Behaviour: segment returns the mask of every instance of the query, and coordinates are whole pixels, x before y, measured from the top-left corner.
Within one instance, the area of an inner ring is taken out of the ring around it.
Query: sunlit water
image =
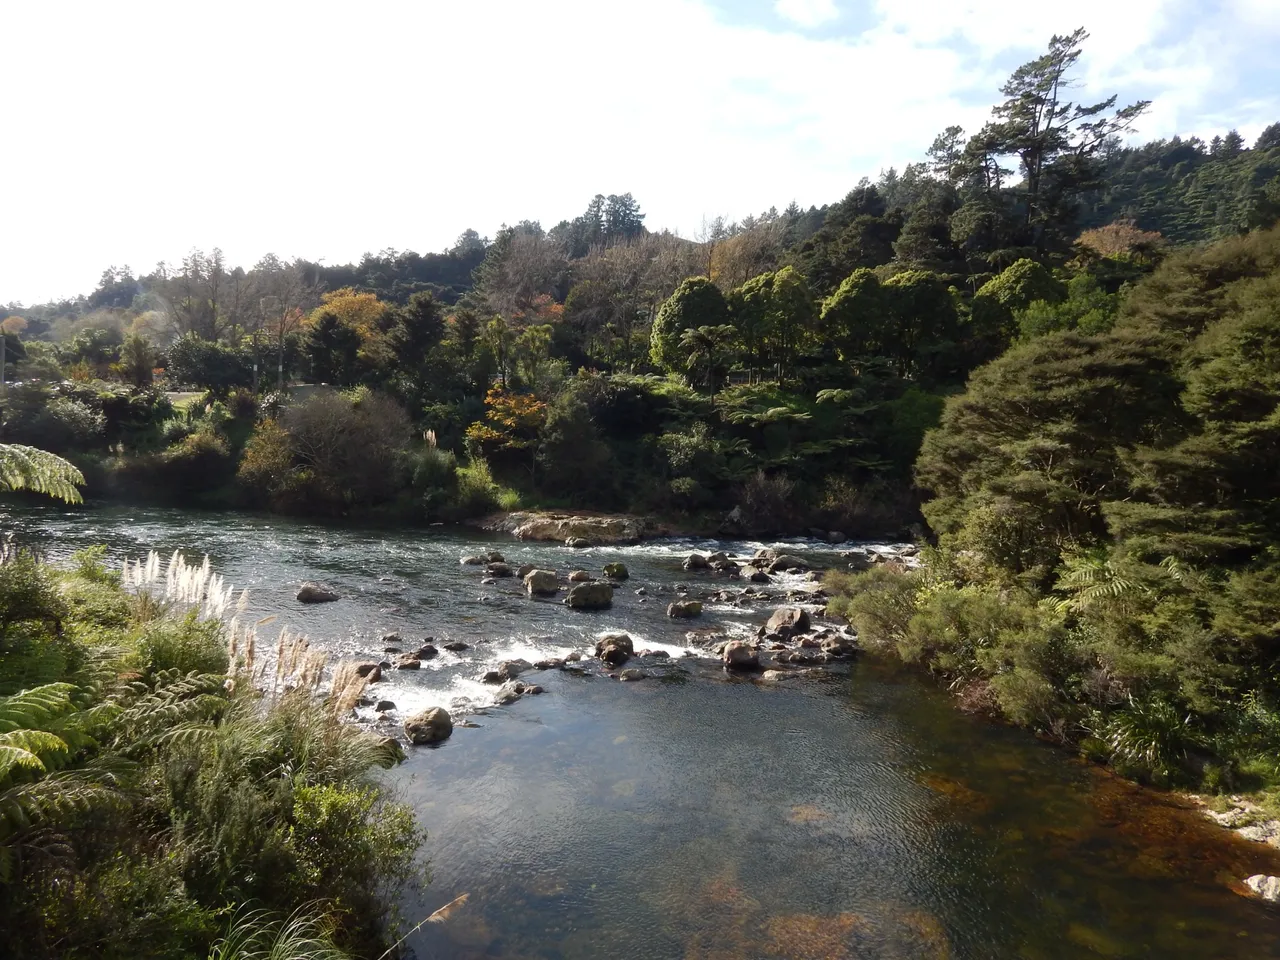
[[[195,561],[206,552],[228,581],[251,590],[253,616],[273,613],[337,656],[382,659],[383,635],[398,632],[406,649],[427,636],[471,644],[371,688],[405,713],[439,703],[472,720],[438,748],[416,748],[394,779],[425,825],[433,882],[402,904],[410,923],[465,892],[471,899],[445,923],[427,925],[408,941],[420,958],[694,958],[710,960],[865,958],[1280,957],[1280,911],[1239,895],[1238,880],[1257,872],[1280,873],[1276,852],[1210,826],[1175,800],[1133,788],[1023,733],[964,716],[928,681],[868,658],[830,675],[773,685],[727,678],[699,654],[666,677],[633,683],[549,671],[531,675],[547,692],[504,707],[491,707],[493,688],[475,682],[486,666],[514,656],[533,659],[587,649],[602,630],[626,629],[641,646],[682,655],[690,626],[746,632],[765,620],[771,608],[717,605],[692,624],[670,622],[664,608],[677,582],[699,591],[727,585],[708,574],[686,574],[678,561],[694,547],[752,552],[759,544],[674,541],[584,551],[445,529],[391,531],[325,526],[248,515],[117,508],[67,511],[52,508],[14,511],[5,524],[55,558],[92,543],[106,543],[114,560],[183,548]],[[523,596],[515,579],[481,586],[482,568],[460,566],[460,556],[495,549],[514,565],[529,562],[563,571],[622,560],[632,572],[608,613],[581,613]],[[306,608],[293,599],[302,580],[321,580],[343,595],[338,603]],[[831,565],[840,561],[834,547],[795,540],[785,549]]]

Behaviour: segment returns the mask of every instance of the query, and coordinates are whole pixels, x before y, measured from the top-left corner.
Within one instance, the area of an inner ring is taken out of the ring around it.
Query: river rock
[[[587,549],[595,544],[591,539],[579,537],[569,537],[564,542],[565,546],[571,549]]]
[[[505,558],[502,553],[495,551],[485,554],[485,560],[489,563],[505,563]]]
[[[491,577],[485,577],[481,582],[482,585],[496,585],[497,582],[495,578]]]
[[[727,561],[729,558],[727,553],[723,552],[715,552],[706,556],[706,560],[708,564],[714,566],[714,564]]]
[[[418,649],[410,654],[420,660],[429,660],[435,658],[439,652],[435,645],[429,642],[424,642]]]
[[[566,664],[569,663],[575,663],[579,662],[584,658],[581,652],[575,650],[568,654],[565,659]]]
[[[527,563],[520,566],[516,569],[516,577],[523,580],[528,574],[536,569],[534,564]]]
[[[768,573],[791,572],[805,572],[810,569],[808,564],[804,561],[793,556],[785,555],[781,555],[772,561],[768,568]]]
[[[571,609],[590,610],[608,609],[612,606],[613,588],[609,583],[580,583],[570,590],[565,602]]]
[[[619,680],[626,682],[638,681],[646,678],[647,674],[643,670],[636,668],[629,668],[621,671],[618,676]]]
[[[833,658],[848,658],[854,656],[857,652],[856,645],[844,637],[832,637],[822,640],[821,647],[822,652]]]
[[[560,590],[557,575],[551,571],[534,569],[527,573],[523,579],[527,593],[531,596],[553,596]]]
[[[634,646],[632,638],[626,633],[608,633],[600,636],[596,643],[596,655],[603,661],[611,666],[617,666],[624,663],[634,655]]]
[[[572,583],[592,582],[593,578],[589,571],[578,569],[570,572],[567,577],[567,580]]]
[[[764,671],[759,678],[764,682],[779,682],[788,679],[796,674],[786,671],[771,669]]]
[[[496,561],[488,564],[486,570],[490,577],[506,578],[514,576],[514,572],[510,566],[504,562],[500,561]]]
[[[731,560],[726,559],[712,562],[710,567],[716,572],[736,576],[740,574],[741,570],[739,564]]]
[[[748,579],[753,583],[762,584],[772,583],[772,579],[768,574],[761,570],[756,569],[749,575]]]
[[[525,686],[524,693],[527,695],[538,695],[543,693],[545,689],[541,686],[536,684],[530,684]]]
[[[1280,877],[1259,874],[1247,878],[1244,882],[1256,895],[1265,900],[1273,902],[1280,902]]]
[[[560,669],[564,667],[566,660],[559,658],[551,658],[537,661],[533,665],[536,670],[540,671],[556,669]]]
[[[635,594],[640,597],[647,597],[648,593],[647,588],[642,587],[635,590]]]
[[[603,569],[604,575],[611,580],[625,580],[629,578],[629,571],[625,564],[619,562],[615,562],[604,565]]]
[[[759,662],[757,652],[748,644],[741,641],[731,641],[722,648],[721,658],[726,669],[733,670],[754,670],[759,668]]]
[[[467,650],[470,646],[466,643],[461,641],[451,641],[443,644],[443,649],[452,652],[458,652]]]
[[[397,709],[395,702],[388,700],[381,700],[376,703],[375,710],[379,712],[395,711]]]
[[[499,705],[504,705],[512,703],[519,699],[521,695],[525,693],[526,689],[526,685],[519,681],[514,680],[503,684],[495,694],[495,703]]]
[[[528,661],[521,659],[504,661],[497,666],[496,671],[503,680],[514,680],[522,673],[533,669],[533,665]]]
[[[311,582],[304,582],[300,587],[296,596],[297,601],[306,604],[317,604],[337,601],[340,597],[337,593],[319,584]]]
[[[697,553],[690,554],[683,562],[682,566],[684,570],[688,571],[708,569],[710,565],[708,559],[705,555]]]
[[[702,602],[694,600],[680,600],[667,605],[667,616],[676,619],[692,619],[702,615]]]
[[[840,531],[829,531],[826,536],[827,541],[832,544],[839,544],[844,543],[847,539],[846,535]]]
[[[634,542],[643,536],[649,524],[644,520],[630,517],[584,516],[561,514],[514,514],[507,518],[507,524],[513,521],[517,524],[512,531],[516,539],[564,542],[567,546],[570,540],[584,541],[583,545]]]
[[[771,562],[779,557],[777,551],[772,548],[759,548],[753,556],[753,560],[762,560]]]
[[[364,662],[356,664],[355,669],[356,674],[361,677],[366,679],[368,683],[372,684],[381,681],[381,676],[382,668],[380,663],[372,662]]]
[[[765,627],[766,635],[788,639],[793,636],[807,632],[811,625],[810,617],[807,611],[799,607],[779,607],[770,617]]]
[[[453,723],[448,711],[441,707],[433,707],[414,716],[404,722],[404,731],[412,743],[421,745],[439,742],[449,737],[452,733]]]
[[[421,669],[421,661],[417,656],[409,654],[398,657],[393,667],[398,670],[417,670]]]
[[[476,566],[483,565],[487,562],[485,558],[480,556],[471,555],[462,557],[460,561],[461,565],[471,565]]]

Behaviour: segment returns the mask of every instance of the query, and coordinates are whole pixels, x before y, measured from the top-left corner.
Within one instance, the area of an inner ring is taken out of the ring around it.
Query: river
[[[105,544],[113,561],[182,549],[191,560],[206,554],[228,582],[251,591],[250,616],[276,615],[337,657],[382,658],[383,635],[465,641],[471,648],[425,662],[420,672],[398,671],[372,690],[407,712],[440,703],[472,721],[437,748],[416,748],[392,776],[428,832],[431,885],[405,896],[401,911],[411,923],[465,892],[471,899],[445,923],[428,925],[408,940],[420,960],[630,958],[716,960],[877,958],[1280,957],[1280,911],[1236,893],[1241,877],[1280,872],[1278,852],[1209,825],[1177,799],[1133,787],[1022,732],[963,715],[928,679],[868,656],[827,674],[774,684],[724,676],[709,660],[686,655],[688,625],[669,621],[663,610],[674,583],[709,588],[713,576],[682,572],[679,560],[693,548],[752,551],[761,544],[674,540],[577,551],[454,529],[384,530],[315,524],[254,515],[137,508],[36,508],[11,510],[4,525],[55,559],[89,544]],[[638,647],[666,650],[677,662],[664,677],[632,683],[555,671],[525,676],[547,690],[504,707],[491,706],[493,688],[475,681],[485,666],[514,656],[536,659],[589,648],[596,633],[616,629],[632,633]],[[487,550],[562,571],[624,561],[632,574],[610,612],[584,613],[524,597],[514,579],[483,586],[481,569],[460,565],[460,556]],[[711,603],[697,626],[747,632],[763,622],[771,609]],[[302,580],[321,580],[343,595],[338,603],[304,608],[293,597]],[[781,546],[824,564],[840,562],[835,547],[795,540]]]

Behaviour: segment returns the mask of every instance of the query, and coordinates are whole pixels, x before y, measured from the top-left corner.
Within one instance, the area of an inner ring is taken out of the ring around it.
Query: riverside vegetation
[[[230,597],[216,576],[174,558],[167,580],[139,570],[128,587],[101,563],[101,549],[80,553],[70,569],[58,569],[11,550],[0,564],[0,953],[10,958],[208,958],[380,956],[388,929],[387,892],[423,873],[414,856],[422,837],[410,810],[394,801],[373,773],[402,759],[401,747],[339,720],[363,688],[358,677],[337,677],[327,699],[317,693],[325,658],[282,632],[270,669],[261,661],[253,630],[228,629],[222,617]]]
[[[412,522],[457,520],[523,504],[661,513],[693,526],[721,527],[730,504],[742,533],[816,526],[857,536],[896,531],[923,519],[936,541],[924,570],[832,574],[833,611],[848,617],[864,640],[938,672],[967,705],[1024,724],[1148,782],[1220,791],[1267,790],[1280,779],[1280,570],[1276,464],[1280,383],[1280,123],[1247,148],[1239,136],[1120,144],[1145,107],[1061,102],[1086,34],[1065,36],[1011,77],[989,124],[971,138],[953,126],[936,138],[925,162],[861,183],[840,203],[711,224],[697,242],[648,231],[630,194],[594,198],[584,215],[551,228],[520,222],[489,242],[469,231],[444,255],[385,252],[344,268],[266,257],[250,270],[228,267],[217,249],[145,276],[112,267],[92,294],[69,303],[7,307],[4,333],[12,380],[0,419],[6,445],[0,484],[61,490],[81,478],[89,495]],[[314,934],[376,956],[384,887],[411,873],[415,828],[369,777],[394,751],[345,727],[305,689],[264,701],[222,681],[237,670],[217,626],[126,591],[90,556],[66,572],[14,555],[4,563],[4,762],[3,929],[32,931],[13,955],[100,955],[103,943],[129,944],[129,955],[199,956],[248,900],[279,916],[322,901]],[[219,785],[255,770],[240,810]],[[74,463],[41,459],[35,445]]]

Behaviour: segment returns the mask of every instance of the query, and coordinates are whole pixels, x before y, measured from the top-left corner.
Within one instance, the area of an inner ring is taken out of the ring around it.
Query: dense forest
[[[268,256],[246,270],[201,250],[142,275],[112,266],[94,291],[76,301],[2,309],[7,394],[0,410],[0,489],[35,487],[46,492],[397,521],[454,521],[520,505],[648,512],[724,533],[788,533],[813,527],[863,537],[911,530],[929,544],[924,568],[832,573],[832,610],[853,622],[862,641],[934,670],[967,706],[1027,726],[1139,779],[1218,791],[1270,788],[1280,777],[1280,479],[1280,122],[1247,145],[1239,134],[1127,144],[1147,105],[1066,101],[1087,34],[1077,30],[1014,72],[982,130],[945,129],[914,164],[860,181],[842,201],[711,223],[694,240],[651,230],[631,194],[595,196],[582,214],[549,228],[523,221],[488,239],[468,230],[443,254],[385,251],[341,268]],[[253,671],[253,647],[226,650],[203,612],[128,589],[90,553],[62,571],[15,554],[0,564],[0,912],[5,930],[39,930],[6,956],[201,956],[213,942],[290,933],[234,908],[251,899],[280,916],[322,900],[333,908],[292,931],[326,949],[378,956],[386,927],[381,892],[413,875],[417,833],[369,772],[396,761],[398,751],[340,724],[343,690],[336,709],[311,696],[320,665],[299,647],[272,682],[267,707],[224,679]],[[245,781],[243,810],[214,785],[213,774]],[[325,859],[297,837],[323,833]]]
[[[859,183],[844,199],[822,208],[773,210],[732,223],[712,222],[696,240],[651,231],[631,194],[596,196],[581,215],[546,229],[530,221],[503,228],[492,241],[468,230],[442,254],[384,252],[340,268],[267,256],[248,269],[229,266],[216,248],[136,277],[128,268],[109,268],[95,291],[74,302],[7,308],[9,397],[0,422],[4,440],[38,443],[73,460],[87,477],[89,495],[251,506],[296,513],[447,521],[521,504],[680,514],[692,528],[715,529],[733,505],[743,532],[838,529],[852,535],[900,532],[919,518],[910,474],[922,437],[971,372],[1011,347],[1063,329],[1095,334],[1110,329],[1129,291],[1178,245],[1239,235],[1280,216],[1280,125],[1271,125],[1251,147],[1233,130],[1207,144],[1193,137],[1126,147],[1124,140],[1147,105],[1064,101],[1086,34],[1063,36],[1009,79],[987,125],[972,135],[952,126],[935,138],[922,161]]]

